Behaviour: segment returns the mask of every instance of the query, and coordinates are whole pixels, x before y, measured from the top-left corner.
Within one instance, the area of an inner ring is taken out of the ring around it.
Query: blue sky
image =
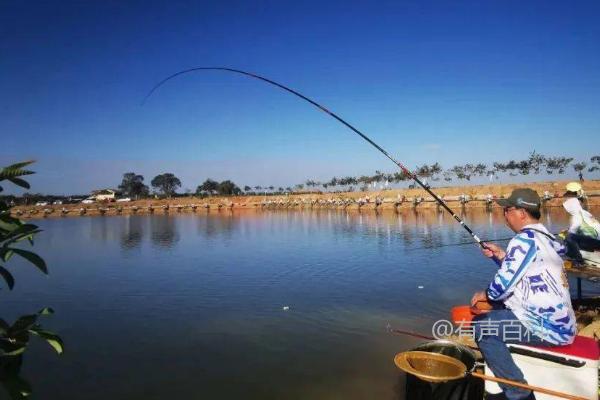
[[[145,1],[37,2],[4,1],[0,5],[0,160],[3,164],[30,158],[38,160],[36,176],[31,179],[34,191],[50,193],[78,193],[101,187],[116,187],[124,171],[143,173],[147,181],[160,172],[173,172],[183,180],[183,188],[194,189],[204,178],[231,179],[241,185],[289,185],[310,178],[327,179],[334,175],[369,174],[377,170],[393,171],[393,165],[341,124],[293,96],[261,82],[223,72],[205,72],[180,77],[164,86],[142,107],[140,103],[153,84],[179,70],[196,66],[226,66],[255,72],[281,82],[324,104],[373,138],[408,166],[438,161],[446,167],[467,162],[485,162],[523,158],[534,149],[541,153],[586,159],[600,152],[600,41],[600,2],[441,2],[250,2]]]

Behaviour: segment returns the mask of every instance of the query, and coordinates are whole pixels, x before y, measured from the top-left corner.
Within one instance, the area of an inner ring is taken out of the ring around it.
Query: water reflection
[[[98,217],[99,218],[88,217],[83,217],[90,225],[90,235],[92,239],[100,241],[105,242],[110,239],[110,235],[115,231],[108,228],[113,226],[106,221],[110,218]]]
[[[127,250],[131,250],[135,248],[139,248],[142,243],[144,235],[144,223],[147,219],[143,217],[139,216],[125,216],[122,221],[123,223],[120,241],[122,249]]]
[[[226,211],[223,211],[216,215],[214,214],[209,214],[204,218],[199,218],[197,221],[197,231],[200,236],[213,239],[217,237],[227,239],[231,239],[231,234],[240,222],[240,217],[230,210]]]
[[[158,247],[169,249],[179,242],[180,238],[180,234],[176,224],[178,217],[174,217],[169,215],[156,215],[150,218],[150,236],[152,244]]]

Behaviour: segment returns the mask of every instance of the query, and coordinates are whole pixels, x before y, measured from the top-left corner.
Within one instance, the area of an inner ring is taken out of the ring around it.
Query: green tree
[[[205,193],[209,195],[211,195],[217,192],[219,184],[218,182],[211,179],[206,179],[202,184],[197,187],[196,192],[199,195]]]
[[[225,180],[225,181],[220,182],[217,187],[217,192],[221,195],[238,195],[242,192],[236,184],[229,180]]]
[[[148,196],[149,192],[148,186],[143,183],[144,179],[143,175],[138,175],[132,172],[128,172],[123,175],[123,178],[121,183],[118,187],[121,192],[125,195],[137,199],[140,197]]]
[[[174,174],[170,173],[163,173],[153,178],[151,182],[151,186],[159,190],[168,197],[171,197],[181,185],[180,181]]]

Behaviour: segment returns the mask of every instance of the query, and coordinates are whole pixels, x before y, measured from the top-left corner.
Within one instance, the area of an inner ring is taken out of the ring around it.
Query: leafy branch
[[[31,387],[28,382],[19,377],[22,360],[22,355],[26,350],[32,335],[39,337],[45,341],[59,354],[64,353],[64,344],[61,338],[53,332],[44,329],[38,322],[39,317],[54,314],[53,310],[48,307],[41,310],[34,314],[21,316],[12,325],[0,318],[0,381],[12,399],[23,399],[31,394]],[[48,274],[48,269],[44,260],[36,253],[16,246],[26,241],[33,247],[34,241],[34,236],[42,231],[35,225],[24,222],[11,216],[8,204],[0,199],[0,262],[0,275],[11,291],[15,285],[15,279],[6,266],[13,256],[21,257],[44,273]],[[29,190],[30,184],[20,177],[35,173],[24,168],[33,163],[33,160],[14,164],[0,169],[0,182],[7,181]],[[0,186],[0,193],[4,188]]]

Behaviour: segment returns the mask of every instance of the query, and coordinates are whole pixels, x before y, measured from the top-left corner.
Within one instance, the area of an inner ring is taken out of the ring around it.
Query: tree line
[[[592,173],[600,170],[600,156],[593,156],[587,161],[575,161],[570,157],[559,156],[555,157],[545,156],[533,151],[525,160],[511,160],[504,162],[494,162],[490,165],[482,163],[468,163],[445,169],[438,163],[421,165],[414,169],[413,173],[430,184],[437,182],[467,182],[476,177],[486,177],[493,181],[501,178],[544,173],[562,175],[571,167],[583,180],[583,173]],[[353,191],[357,189],[365,192],[370,186],[388,187],[412,180],[409,175],[401,171],[389,173],[376,171],[373,175],[334,177],[326,181],[309,180],[290,186],[277,186],[246,185],[241,188],[231,180],[217,181],[209,178],[196,187],[194,194],[198,196],[258,195],[326,191]],[[117,188],[122,195],[135,199],[146,198],[156,193],[167,197],[193,194],[188,188],[183,195],[177,192],[181,187],[181,180],[172,173],[159,174],[152,179],[149,186],[144,183],[144,176],[131,172],[126,172]],[[49,196],[41,194],[24,193],[20,200],[15,196],[1,196],[5,201],[29,204],[42,200],[51,201],[65,198],[65,196]]]
[[[123,195],[138,199],[150,196],[150,190],[148,186],[144,184],[144,176],[132,172],[128,172],[123,175],[122,183],[117,187]],[[196,188],[195,194],[200,196],[207,195],[239,195],[243,194],[242,190],[234,183],[229,180],[218,182],[211,179],[208,179]],[[181,188],[181,180],[171,173],[163,173],[154,177],[150,183],[155,192],[170,197],[177,194],[177,189]]]
[[[539,174],[544,172],[550,175],[555,174],[564,174],[569,165],[578,174],[580,179],[583,180],[583,171],[594,172],[600,170],[600,156],[592,156],[589,162],[582,161],[573,163],[574,158],[566,157],[550,157],[542,155],[534,151],[524,160],[512,160],[505,162],[493,162],[491,166],[483,163],[467,163],[463,165],[456,165],[445,170],[438,162],[430,165],[426,164],[415,168],[412,172],[420,178],[430,182],[436,182],[440,181],[449,182],[454,180],[463,181],[469,181],[476,177],[487,177],[492,180],[499,179],[504,175],[512,177],[520,175]],[[297,190],[303,190],[306,186],[308,190],[322,189],[327,190],[338,188],[352,192],[356,186],[362,191],[366,190],[372,185],[387,186],[411,180],[409,175],[402,171],[390,173],[375,171],[375,175],[364,175],[356,177],[333,177],[329,181],[321,182],[313,180],[308,180],[304,183],[293,186]]]
[[[544,172],[550,175],[555,174],[561,175],[565,173],[569,166],[583,179],[583,172],[594,172],[600,170],[600,156],[592,156],[588,162],[584,161],[573,162],[574,158],[561,156],[553,157],[545,156],[533,151],[525,160],[511,160],[504,162],[494,162],[490,165],[482,163],[468,163],[445,169],[438,163],[421,165],[412,172],[420,178],[430,182],[470,181],[476,177],[487,177],[491,179],[498,179],[507,175],[511,177],[522,175],[539,174]],[[372,185],[388,186],[411,180],[410,176],[402,171],[390,173],[377,171],[372,175],[334,177],[327,181],[321,182],[310,179],[302,183],[287,187],[277,186],[254,186],[244,185],[243,190],[230,180],[220,182],[207,178],[202,184],[197,186],[195,194],[199,196],[224,195],[233,195],[280,194],[288,192],[343,190],[353,191],[355,187],[365,191]],[[136,198],[147,197],[150,192],[148,187],[143,183],[144,177],[131,172],[124,174],[119,190],[124,194]],[[155,191],[167,196],[173,196],[181,185],[180,180],[171,173],[165,173],[152,178],[151,185]]]

